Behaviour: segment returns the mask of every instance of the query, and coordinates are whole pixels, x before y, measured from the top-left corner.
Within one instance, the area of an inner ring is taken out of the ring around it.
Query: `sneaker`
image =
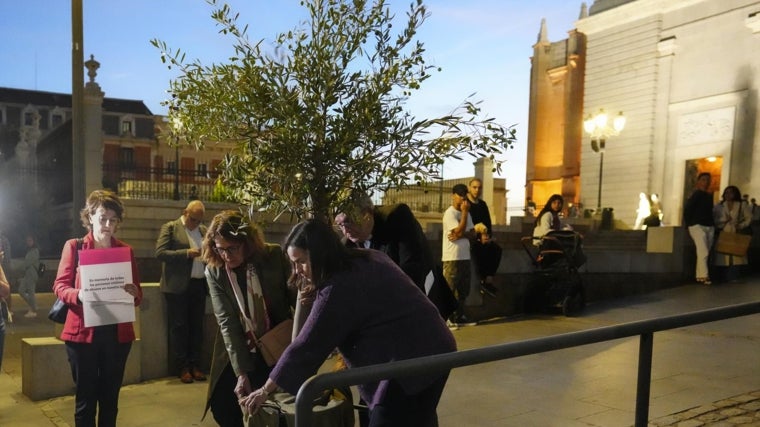
[[[486,294],[490,296],[495,298],[498,290],[497,289],[493,284],[494,283],[483,282],[480,284],[481,288],[481,292],[482,294]]]
[[[32,311],[28,311],[24,316],[26,318],[36,318],[37,316],[36,312]]]
[[[460,316],[456,318],[456,325],[461,327],[464,326],[473,326],[477,325],[477,322],[471,320],[464,315],[460,315]]]
[[[459,329],[459,326],[449,320],[446,320],[446,324],[450,331],[455,331]]]

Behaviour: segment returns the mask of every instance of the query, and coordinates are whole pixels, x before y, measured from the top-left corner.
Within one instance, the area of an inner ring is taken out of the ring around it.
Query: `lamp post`
[[[175,158],[174,179],[173,200],[180,200],[179,183],[179,151],[180,135],[182,131],[183,124],[180,118],[174,115],[171,120],[172,133],[174,137],[175,149]]]
[[[602,196],[603,166],[604,152],[606,139],[612,136],[618,136],[625,126],[626,119],[622,111],[613,119],[612,126],[609,126],[608,117],[604,110],[600,109],[598,113],[592,116],[588,115],[584,121],[584,130],[590,136],[592,151],[600,153],[599,174],[597,205],[597,213],[601,213],[602,204],[601,201]]]

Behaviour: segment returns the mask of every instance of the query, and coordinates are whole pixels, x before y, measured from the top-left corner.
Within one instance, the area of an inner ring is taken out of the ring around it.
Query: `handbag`
[[[715,251],[719,253],[740,256],[746,256],[752,237],[753,236],[744,234],[728,232],[720,232],[715,245]]]
[[[314,402],[312,409],[312,420],[311,427],[353,427],[355,423],[354,408],[352,404],[352,396],[350,388],[326,389]],[[253,415],[244,414],[244,427],[295,427],[295,396],[285,393],[278,392],[272,394],[264,405]]]
[[[291,341],[293,325],[293,319],[287,319],[268,331],[256,340],[256,345],[267,365],[271,367],[275,365]]]
[[[266,402],[254,415],[243,412],[243,425],[246,427],[287,427],[287,423],[280,407],[273,403]]]
[[[48,319],[54,322],[63,324],[66,320],[68,312],[68,305],[59,298],[56,299],[50,310],[48,314]]]
[[[291,343],[293,324],[293,319],[287,319],[269,330],[260,337],[257,337],[254,332],[254,325],[252,319],[247,315],[241,289],[238,283],[236,277],[227,266],[226,271],[238,306],[245,331],[246,343],[251,352],[259,352],[267,365],[271,367],[275,365],[286,348]],[[247,274],[251,275],[256,284],[259,282],[254,270],[249,270]],[[264,306],[264,315],[268,316],[265,304]]]
[[[68,305],[61,300],[60,298],[56,298],[48,314],[48,319],[52,321],[57,323],[64,324],[66,320],[68,312]],[[83,239],[81,238],[76,239],[75,261],[74,264],[78,266],[78,253],[82,246]]]

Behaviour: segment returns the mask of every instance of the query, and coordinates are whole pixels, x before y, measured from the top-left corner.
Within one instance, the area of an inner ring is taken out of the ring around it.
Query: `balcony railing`
[[[200,174],[197,170],[177,169],[173,168],[135,167],[103,164],[103,186],[116,191],[122,198],[129,199],[170,200],[189,200],[196,199],[218,201],[225,201],[225,196],[221,185],[217,183],[219,173],[211,172]]]

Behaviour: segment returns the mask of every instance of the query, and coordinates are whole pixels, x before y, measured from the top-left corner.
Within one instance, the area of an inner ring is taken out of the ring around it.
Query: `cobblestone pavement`
[[[714,427],[751,426],[760,427],[760,390],[750,393],[746,393],[705,405],[689,409],[681,412],[649,421],[649,427]]]

